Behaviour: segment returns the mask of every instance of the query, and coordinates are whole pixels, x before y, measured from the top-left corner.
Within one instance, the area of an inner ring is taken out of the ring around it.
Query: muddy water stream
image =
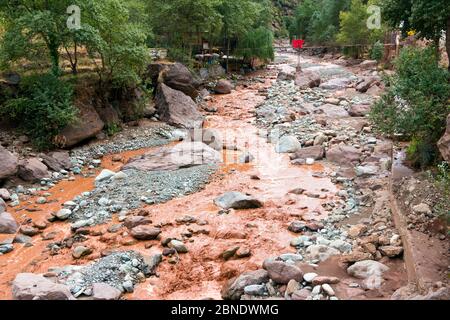
[[[189,230],[193,235],[186,244],[190,253],[181,255],[177,264],[171,264],[165,261],[158,267],[158,277],[152,277],[136,287],[134,293],[125,297],[129,299],[194,299],[211,298],[220,299],[220,290],[226,280],[245,271],[259,268],[264,259],[283,253],[296,251],[288,245],[293,236],[286,228],[294,218],[307,220],[319,219],[325,215],[322,204],[334,198],[336,187],[328,178],[319,178],[313,173],[323,173],[330,170],[320,164],[309,166],[291,166],[288,155],[276,153],[274,148],[252,123],[254,108],[265,99],[257,90],[269,87],[274,79],[270,70],[258,75],[265,78],[265,83],[254,83],[246,87],[239,87],[229,95],[217,96],[210,103],[217,107],[218,112],[207,116],[206,126],[220,131],[227,143],[234,143],[239,151],[226,151],[223,164],[210,183],[202,191],[161,204],[146,207],[154,224],[162,225],[162,237],[178,237]],[[46,248],[49,243],[61,240],[70,235],[69,223],[60,222],[51,224],[43,231],[44,235],[54,234],[52,240],[43,240],[41,236],[33,237],[33,247],[16,246],[12,253],[0,257],[0,299],[12,298],[10,283],[18,272],[45,273],[50,267],[77,264],[81,265],[100,257],[102,251],[114,249],[139,251],[144,254],[159,253],[163,250],[159,241],[136,242],[126,233],[107,233],[107,227],[118,222],[116,216],[110,223],[91,228],[103,236],[91,237],[83,244],[94,249],[94,253],[86,258],[74,261],[70,249],[63,249],[56,255],[51,255]],[[34,205],[35,197],[30,198],[29,203],[16,212],[12,212],[19,222],[31,217],[35,221],[45,221],[51,212],[61,209],[61,204],[94,187],[93,178],[76,177],[75,181],[63,181],[51,189],[50,204]],[[226,191],[239,191],[251,194],[265,202],[262,209],[243,210],[232,210],[227,214],[219,214],[219,208],[214,205],[213,200]],[[122,153],[122,162],[112,162],[112,155],[103,159],[102,167],[117,171],[131,157],[145,153],[148,149]],[[223,251],[236,246],[247,247],[251,252],[251,256],[243,259],[224,261],[221,255]],[[206,222],[204,226],[194,225],[178,225],[175,220],[188,214]],[[294,188],[302,188],[309,192],[320,194],[320,199],[287,193]],[[255,158],[251,163],[243,164],[236,161],[244,150],[248,150]],[[1,241],[12,236],[2,236]],[[28,209],[39,210],[33,212]]]

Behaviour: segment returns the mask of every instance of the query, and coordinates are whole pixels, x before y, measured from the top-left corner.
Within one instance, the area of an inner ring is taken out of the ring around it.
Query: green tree
[[[63,38],[68,29],[66,26],[67,17],[66,10],[71,3],[67,0],[5,0],[0,3],[0,10],[3,14],[5,21],[5,33],[2,39],[2,59],[4,64],[16,61],[22,58],[36,58],[44,49],[51,62],[53,74],[60,74],[59,64],[60,56],[59,49],[63,41]]]
[[[337,37],[337,41],[342,45],[366,45],[370,43],[373,43],[380,38],[382,34],[382,30],[372,30],[367,27],[367,21],[369,17],[369,13],[367,11],[367,6],[360,0],[352,0],[350,11],[342,11],[340,14],[340,31]],[[357,46],[351,47],[346,51],[356,58],[360,57],[363,51],[363,47]]]
[[[439,154],[436,143],[445,131],[447,115],[450,111],[449,99],[450,95],[449,73],[438,65],[435,51],[431,47],[423,49],[409,47],[402,50],[399,57],[395,62],[396,74],[388,79],[389,86],[387,91],[377,103],[373,106],[370,117],[380,132],[390,135],[400,134],[412,140],[409,152],[410,158],[415,164],[423,166],[431,164]]]
[[[446,32],[446,48],[450,60],[450,5],[447,0],[386,0],[382,2],[383,6],[383,17],[392,27],[397,28],[401,26],[401,30],[404,36],[410,30],[418,31],[418,37],[429,39],[435,42],[436,47],[438,47],[438,42],[442,35],[443,30]],[[450,69],[450,61],[449,59],[449,71]]]
[[[90,30],[90,35],[85,44],[95,66],[102,85],[106,84],[116,86],[132,86],[140,81],[140,74],[145,66],[148,55],[147,48],[145,42],[146,38],[146,34],[141,24],[130,21],[129,11],[126,3],[119,0],[89,0],[82,4],[81,8],[82,14],[82,21],[85,25],[86,30]],[[99,57],[100,62],[97,61]]]

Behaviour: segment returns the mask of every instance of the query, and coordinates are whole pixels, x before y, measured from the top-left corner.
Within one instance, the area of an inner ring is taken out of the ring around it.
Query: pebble
[[[313,272],[304,274],[303,279],[307,282],[311,283],[318,275],[317,273],[311,273]]]

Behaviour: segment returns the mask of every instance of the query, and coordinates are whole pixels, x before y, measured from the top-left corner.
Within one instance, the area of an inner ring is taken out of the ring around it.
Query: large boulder
[[[275,282],[281,284],[287,284],[290,280],[294,280],[298,282],[303,281],[303,272],[300,268],[295,265],[287,263],[283,261],[277,261],[269,258],[264,261],[263,266],[264,269],[267,270],[269,277]]]
[[[361,155],[361,151],[352,146],[340,144],[331,148],[326,152],[326,156],[327,160],[341,165],[347,165],[350,163],[355,163],[359,162]]]
[[[222,161],[221,154],[205,144],[201,142],[183,142],[173,146],[167,146],[157,149],[138,157],[131,159],[121,170],[134,169],[146,171],[170,171],[188,167],[206,164],[216,164]]]
[[[20,226],[18,224],[12,215],[6,212],[2,212],[1,214],[0,212],[0,234],[15,234]]]
[[[3,147],[0,144],[0,180],[8,177],[13,175],[17,172],[18,166],[18,158]]]
[[[222,79],[218,81],[214,89],[215,93],[220,94],[228,94],[232,92],[233,86],[228,80]]]
[[[19,273],[16,277],[12,284],[12,292],[15,300],[75,300],[67,286],[56,283],[40,275],[29,273]]]
[[[19,162],[18,176],[22,179],[26,181],[35,182],[43,178],[49,177],[48,167],[37,158],[28,158],[30,159],[23,160]]]
[[[244,287],[251,285],[256,285],[265,283],[269,281],[269,276],[267,271],[261,269],[259,270],[246,272],[242,274],[237,277],[230,279],[224,286],[221,291],[222,298],[225,300],[239,300],[244,293]]]
[[[149,65],[148,70],[148,74],[152,81],[154,86],[163,83],[173,89],[180,91],[194,99],[198,96],[198,89],[202,83],[197,79],[194,76],[187,67],[180,63],[155,62]]]
[[[448,162],[450,162],[450,113],[447,118],[447,128],[445,133],[442,138],[438,141],[438,146],[441,153],[444,159]]]
[[[180,91],[175,90],[162,83],[158,87],[156,98],[156,104],[161,120],[175,126],[190,129],[197,128],[201,128],[203,124],[204,118],[198,110],[196,105],[192,98]]]
[[[317,73],[312,71],[307,71],[303,72],[296,73],[295,84],[298,86],[300,90],[304,90],[304,89],[317,87],[321,84],[321,79],[320,74]]]
[[[47,154],[42,154],[38,155],[44,160],[42,160],[45,165],[50,169],[54,171],[59,171],[65,169],[67,170],[71,168],[72,165],[70,159],[69,153],[66,151],[54,151],[56,152],[51,152]]]
[[[96,111],[93,106],[88,105],[79,106],[78,118],[76,122],[70,125],[63,129],[58,137],[59,137],[61,141],[57,141],[59,146],[65,148],[69,148],[74,146],[78,144],[83,141],[96,136],[104,127],[104,123],[101,119]]]
[[[263,203],[257,199],[251,196],[248,196],[242,193],[238,192],[228,192],[215,199],[214,203],[218,206],[225,209],[233,208],[234,209],[244,209],[259,208],[263,206]]]

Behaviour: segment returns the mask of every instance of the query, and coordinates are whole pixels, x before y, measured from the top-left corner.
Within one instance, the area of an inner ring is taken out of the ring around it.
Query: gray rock
[[[238,192],[227,192],[213,201],[218,206],[225,209],[231,209],[229,208],[238,209],[244,209],[259,208],[263,206],[263,203],[257,199],[251,196],[248,196],[242,193]]]
[[[142,156],[131,159],[122,169],[124,170],[133,169],[144,171],[170,171],[207,164],[217,164],[222,162],[222,157],[220,153],[202,142],[197,141],[193,142],[188,141],[180,143],[175,146],[165,146],[151,151]]]
[[[266,290],[266,286],[263,284],[260,285],[258,284],[254,285],[249,285],[245,287],[244,288],[244,293],[249,295],[258,296],[262,296],[265,294]]]
[[[10,252],[13,251],[14,247],[13,244],[0,244],[0,254],[5,254]]]
[[[336,249],[325,245],[312,245],[308,247],[306,251],[309,257],[313,260],[325,261],[326,260],[330,257],[335,255],[339,255],[340,254],[339,250]]]
[[[103,169],[99,175],[95,178],[95,182],[100,182],[106,180],[107,180],[113,177],[116,173],[112,171],[107,169]]]
[[[276,152],[281,153],[293,153],[298,151],[301,149],[301,145],[297,138],[294,136],[284,136],[279,139],[279,140],[276,145],[275,150]]]
[[[72,211],[69,209],[61,209],[56,213],[56,217],[60,220],[66,220],[72,215]]]
[[[375,289],[380,287],[383,281],[382,274],[390,269],[390,268],[379,262],[371,260],[362,260],[364,261],[359,261],[354,264],[347,269],[347,273],[350,275],[360,279],[364,279],[364,287],[368,289]]]

